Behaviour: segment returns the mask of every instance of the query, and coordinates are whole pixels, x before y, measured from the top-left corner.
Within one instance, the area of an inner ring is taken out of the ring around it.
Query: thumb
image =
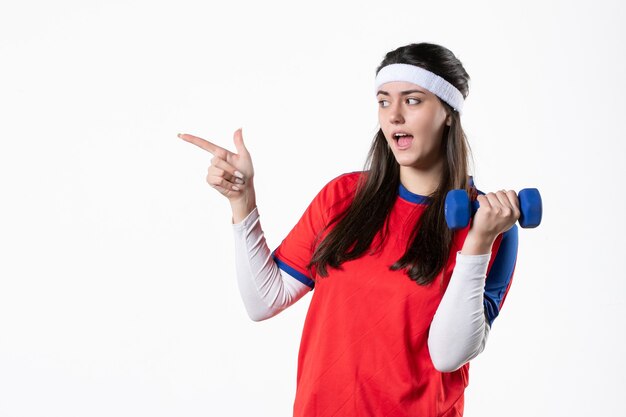
[[[234,143],[238,154],[247,155],[249,154],[247,149],[245,146],[243,141],[242,128],[240,128],[234,132]]]

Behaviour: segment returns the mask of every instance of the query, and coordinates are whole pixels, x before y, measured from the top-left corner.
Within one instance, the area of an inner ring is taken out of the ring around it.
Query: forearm
[[[239,289],[247,311],[252,320],[259,321],[271,318],[294,303],[311,289],[281,270],[271,256],[271,252],[266,242],[260,222],[258,208],[254,207],[249,214],[238,223],[232,224],[235,241],[235,255],[236,271]]]
[[[490,329],[485,317],[483,301],[484,289],[487,269],[491,254],[488,250],[486,254],[470,255],[464,255],[461,250],[457,254],[456,263],[449,284],[432,321],[428,341],[429,350],[435,367],[442,372],[451,372],[457,369],[483,351],[487,340]]]

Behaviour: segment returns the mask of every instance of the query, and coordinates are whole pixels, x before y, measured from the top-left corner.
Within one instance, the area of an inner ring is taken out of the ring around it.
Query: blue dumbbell
[[[479,207],[479,203],[477,200],[470,202],[469,198],[465,190],[461,189],[456,189],[448,192],[446,196],[445,205],[445,216],[448,227],[452,230],[462,229],[469,224],[470,216],[473,216]],[[542,201],[539,191],[535,188],[527,188],[519,191],[518,196],[520,207],[520,214],[519,223],[522,228],[535,228],[540,224],[542,215]]]

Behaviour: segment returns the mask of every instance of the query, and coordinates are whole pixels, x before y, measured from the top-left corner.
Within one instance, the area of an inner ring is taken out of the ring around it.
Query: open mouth
[[[394,134],[393,136],[394,140],[396,143],[398,148],[403,149],[408,148],[413,140],[413,136],[411,135],[399,133],[400,134]]]

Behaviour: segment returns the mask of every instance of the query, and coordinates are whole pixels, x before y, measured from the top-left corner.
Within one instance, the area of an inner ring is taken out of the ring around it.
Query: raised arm
[[[178,137],[203,149],[214,155],[205,180],[230,201],[232,212],[232,223],[235,240],[235,254],[237,278],[241,295],[250,318],[255,321],[260,321],[274,316],[302,297],[310,288],[280,270],[272,257],[261,228],[253,183],[254,171],[250,154],[243,141],[242,128],[234,132],[234,142],[238,153],[234,153],[211,142],[190,134],[179,134]]]
[[[515,191],[501,192],[479,195],[478,199],[481,205],[477,212],[461,251],[457,252],[456,263],[448,286],[431,324],[428,342],[431,358],[436,369],[442,372],[450,372],[455,371],[484,350],[493,320],[497,315],[506,295],[512,279],[517,255],[517,227],[514,223],[519,217],[519,204]],[[489,260],[494,259],[489,270]]]

